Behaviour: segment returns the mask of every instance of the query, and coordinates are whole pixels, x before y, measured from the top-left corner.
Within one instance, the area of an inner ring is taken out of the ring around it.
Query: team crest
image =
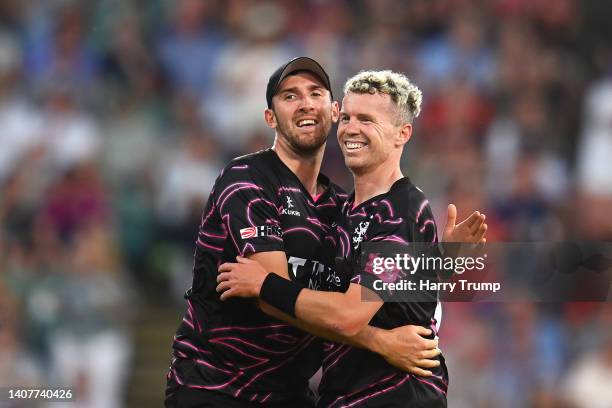
[[[368,221],[363,221],[359,223],[359,225],[354,229],[352,240],[354,245],[354,249],[357,249],[362,241],[363,241],[364,235],[365,235],[370,224],[370,222]]]

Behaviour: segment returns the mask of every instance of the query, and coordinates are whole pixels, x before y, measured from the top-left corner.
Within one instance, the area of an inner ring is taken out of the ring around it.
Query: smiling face
[[[346,166],[355,174],[362,174],[373,171],[380,166],[399,166],[399,162],[404,145],[410,137],[412,128],[410,124],[401,122],[396,108],[388,94],[376,93],[358,93],[348,92],[343,99],[338,130],[338,140],[344,156]]]
[[[312,153],[324,146],[333,122],[337,121],[338,113],[338,106],[336,102],[332,102],[330,94],[321,81],[313,74],[303,71],[289,76],[283,80],[272,100],[272,109],[265,110],[265,118],[268,125],[276,130],[278,142],[285,148],[289,148],[297,153]]]

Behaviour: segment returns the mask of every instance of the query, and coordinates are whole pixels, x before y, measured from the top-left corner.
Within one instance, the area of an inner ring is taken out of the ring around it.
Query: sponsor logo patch
[[[247,239],[257,237],[257,232],[258,232],[256,227],[251,227],[247,228],[244,228],[240,230],[241,238],[243,239]]]
[[[278,226],[268,225],[264,225],[266,226],[261,226],[251,227],[240,229],[240,234],[242,239],[244,240],[252,238],[270,236],[275,236],[282,237],[282,229]]]

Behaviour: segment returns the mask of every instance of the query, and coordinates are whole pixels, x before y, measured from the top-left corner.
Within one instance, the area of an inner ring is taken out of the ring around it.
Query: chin
[[[354,173],[362,174],[366,167],[364,163],[360,160],[358,160],[350,158],[346,159],[345,157],[345,164],[348,169],[353,173]]]
[[[313,136],[311,137],[306,137],[299,140],[298,141],[300,147],[304,149],[311,150],[319,148],[324,145],[328,137],[324,136]]]
[[[312,152],[317,150],[321,148],[325,145],[326,140],[324,139],[322,140],[308,140],[310,141],[301,140],[297,141],[294,148],[296,148],[304,152]]]

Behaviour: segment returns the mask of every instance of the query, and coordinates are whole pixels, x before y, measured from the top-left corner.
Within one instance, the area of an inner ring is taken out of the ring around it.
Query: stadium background
[[[0,386],[30,386],[68,382],[84,400],[69,407],[160,406],[171,339],[183,311],[182,293],[189,286],[196,230],[207,195],[220,168],[229,158],[269,146],[272,134],[263,123],[264,91],[268,75],[288,58],[299,55],[315,56],[328,70],[338,97],[345,78],[364,68],[389,68],[406,73],[424,90],[424,106],[405,156],[405,171],[431,198],[439,226],[444,225],[446,203],[457,203],[462,219],[472,208],[486,211],[490,241],[605,240],[612,239],[612,54],[612,2],[564,0],[456,0],[268,1],[132,0],[66,1],[2,0],[0,12]],[[446,304],[440,342],[450,368],[450,407],[612,407],[612,310],[610,303],[520,304]],[[325,172],[346,188],[351,184],[333,135],[326,151]]]

